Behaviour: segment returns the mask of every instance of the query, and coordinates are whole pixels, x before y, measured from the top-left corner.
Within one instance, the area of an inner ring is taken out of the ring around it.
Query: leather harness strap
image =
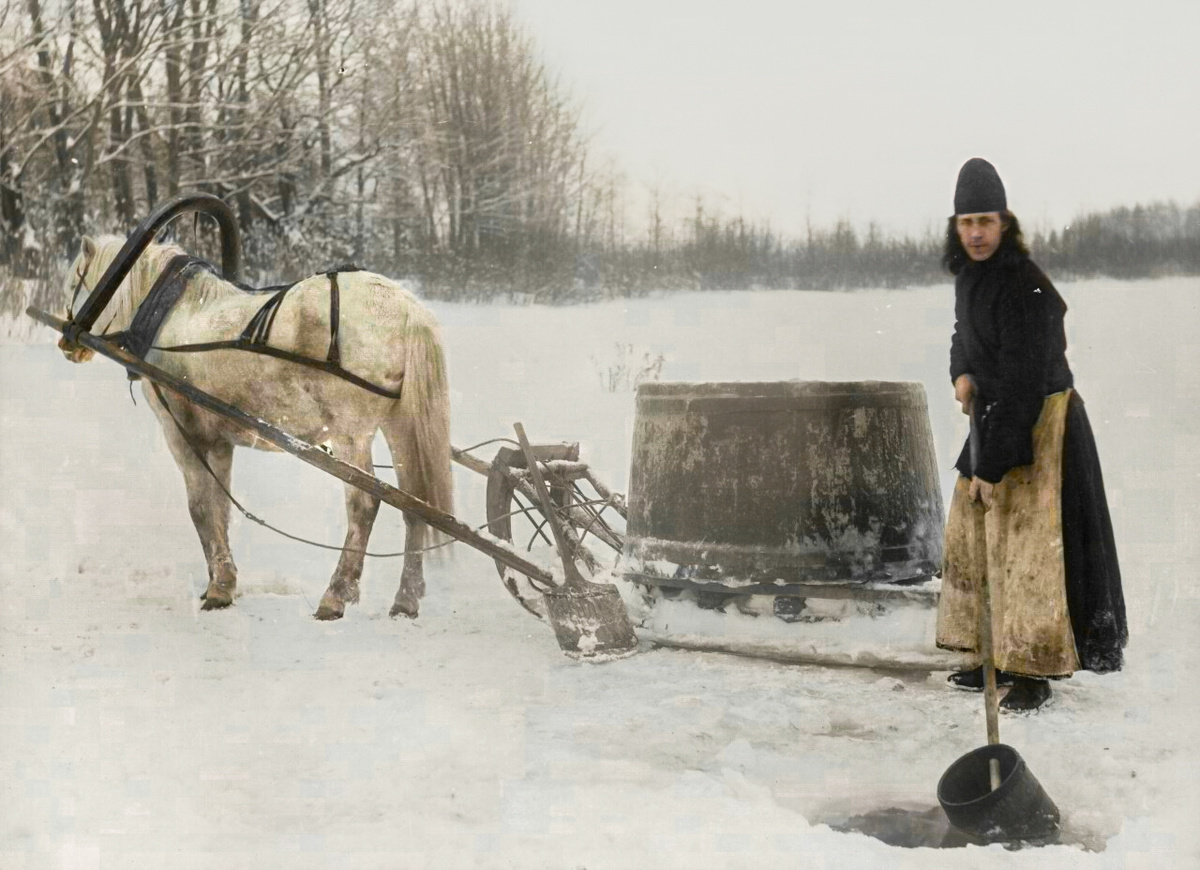
[[[251,319],[242,333],[239,340],[255,345],[265,345],[268,340],[273,324],[276,315],[284,297],[293,285],[289,285],[278,290],[264,303]]]
[[[172,258],[166,265],[137,309],[126,330],[105,336],[138,358],[144,358],[167,316],[181,297],[187,281],[198,269],[208,267],[204,262],[184,255]]]
[[[326,273],[330,283],[330,330],[331,334],[330,343],[326,358],[328,362],[340,367],[340,352],[338,340],[339,322],[339,310],[340,304],[339,299],[338,274],[336,270]]]
[[[294,285],[254,292],[272,292],[270,298],[258,309],[237,339],[194,343],[164,347],[152,344],[166,317],[182,295],[188,279],[199,269],[214,270],[204,261],[185,256],[177,256],[169,262],[136,312],[128,330],[107,337],[141,359],[151,349],[167,352],[197,352],[226,349],[243,350],[282,359],[331,374],[369,391],[388,398],[399,399],[402,391],[380,387],[349,371],[341,365],[339,337],[340,315],[340,294],[337,276],[340,271],[362,271],[349,263],[324,273],[330,282],[330,343],[326,358],[322,361],[271,346],[268,342],[275,318],[286,294]],[[131,381],[139,378],[130,372]]]

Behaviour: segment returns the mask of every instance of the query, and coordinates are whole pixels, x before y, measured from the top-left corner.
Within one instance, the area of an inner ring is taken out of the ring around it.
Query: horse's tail
[[[398,464],[402,470],[401,486],[440,511],[453,514],[453,484],[450,433],[450,402],[447,366],[438,326],[431,313],[414,300],[403,333],[405,360],[401,396],[393,413],[402,419],[397,420],[400,436]],[[434,529],[434,541],[442,541],[444,537]]]

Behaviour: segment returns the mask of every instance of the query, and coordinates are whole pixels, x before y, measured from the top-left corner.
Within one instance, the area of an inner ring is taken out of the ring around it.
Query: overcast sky
[[[660,185],[682,198],[702,192],[726,214],[738,211],[790,233],[802,232],[807,218],[820,227],[845,217],[861,227],[874,218],[889,232],[914,233],[945,225],[958,166],[970,156],[984,156],[996,165],[1007,187],[1010,206],[1029,228],[1061,226],[1081,211],[1171,198],[1184,205],[1200,202],[1200,0],[1114,0],[968,3],[936,0],[865,2],[787,0],[512,0],[514,10],[536,41],[546,63],[583,105],[597,148],[612,155],[635,183]]]

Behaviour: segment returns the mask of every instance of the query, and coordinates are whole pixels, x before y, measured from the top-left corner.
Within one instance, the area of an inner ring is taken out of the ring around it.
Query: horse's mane
[[[171,259],[186,252],[179,245],[151,243],[136,260],[133,267],[114,293],[101,316],[106,324],[112,324],[117,329],[127,328],[137,308],[149,292],[156,278]],[[96,249],[88,264],[86,284],[93,290],[103,273],[114,260],[126,241],[124,237],[113,235],[106,235],[93,238]],[[207,271],[199,274],[207,276]]]

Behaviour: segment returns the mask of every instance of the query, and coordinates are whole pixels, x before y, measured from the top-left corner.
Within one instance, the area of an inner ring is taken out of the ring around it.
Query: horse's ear
[[[90,236],[84,235],[81,241],[81,252],[85,261],[89,261],[93,259],[98,249],[96,242]]]

